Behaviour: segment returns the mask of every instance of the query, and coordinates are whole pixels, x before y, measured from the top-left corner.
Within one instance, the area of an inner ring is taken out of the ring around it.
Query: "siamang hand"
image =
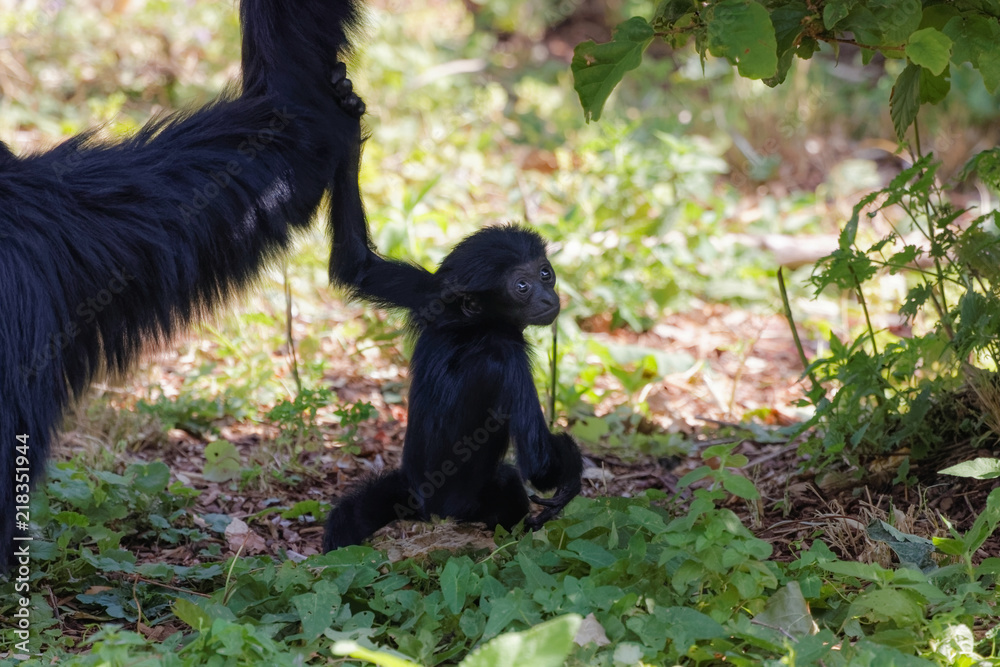
[[[353,92],[353,84],[347,77],[346,65],[342,62],[338,62],[333,69],[331,80],[338,103],[342,110],[356,118],[360,118],[366,112],[366,106],[359,96]]]
[[[543,498],[537,495],[530,495],[530,501],[545,508],[536,515],[527,518],[525,522],[526,527],[532,530],[539,528],[547,521],[555,518],[566,505],[581,492],[582,457],[576,444],[569,434],[552,434],[550,444],[554,448],[555,470],[559,473],[555,486],[556,491],[551,498]],[[536,482],[541,480],[532,480]]]
[[[525,521],[525,527],[531,530],[537,530],[548,521],[555,518],[568,503],[579,494],[581,486],[578,478],[576,483],[561,488],[550,498],[543,498],[533,494],[529,496],[532,502],[545,508],[536,515],[528,517]]]

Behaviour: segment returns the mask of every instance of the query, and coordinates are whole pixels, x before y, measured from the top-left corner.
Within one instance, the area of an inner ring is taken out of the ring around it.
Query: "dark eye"
[[[518,293],[522,294],[526,294],[531,288],[531,284],[527,280],[521,279],[516,282],[515,287]]]
[[[551,267],[546,265],[540,269],[539,274],[540,279],[544,282],[551,282],[554,277],[554,273]]]

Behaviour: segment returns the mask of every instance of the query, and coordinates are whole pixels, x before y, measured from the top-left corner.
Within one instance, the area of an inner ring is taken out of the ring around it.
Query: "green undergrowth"
[[[28,601],[31,657],[24,665],[164,665],[325,664],[338,655],[390,665],[403,658],[417,664],[503,665],[505,650],[529,664],[603,665],[670,664],[705,665],[974,665],[995,654],[996,594],[992,584],[1000,570],[1000,559],[973,556],[1000,523],[1000,490],[995,490],[971,530],[932,541],[904,534],[885,524],[871,538],[887,541],[907,565],[893,568],[839,560],[819,535],[793,546],[791,560],[775,560],[770,543],[755,537],[723,503],[732,498],[752,500],[757,492],[747,480],[726,468],[742,462],[726,448],[706,453],[725,461],[718,469],[705,466],[685,478],[686,501],[653,491],[636,498],[576,499],[562,517],[533,534],[497,532],[493,549],[460,553],[440,551],[394,563],[369,546],[350,547],[296,562],[263,556],[220,557],[220,539],[230,518],[218,515],[196,516],[192,509],[197,492],[170,481],[163,463],[131,465],[120,475],[59,464],[34,500],[33,516],[42,534],[31,544],[32,559],[16,596],[16,579],[0,588],[0,615],[12,623],[22,596]],[[157,553],[177,544],[191,545],[201,563],[188,566],[148,560],[150,546]],[[323,516],[318,507],[310,514],[285,509],[294,522]],[[15,628],[5,623],[4,645],[16,645]],[[562,619],[526,635],[514,635],[554,619]]]
[[[812,280],[818,294],[825,290],[850,294],[858,301],[860,328],[853,342],[829,335],[829,353],[806,367],[812,386],[804,402],[814,408],[814,416],[801,427],[810,434],[800,451],[808,455],[812,468],[821,470],[843,460],[856,467],[862,460],[904,449],[916,460],[938,455],[962,442],[991,447],[1000,431],[1000,403],[996,372],[1000,359],[1000,303],[996,257],[1000,251],[997,211],[978,214],[953,204],[955,186],[936,177],[941,163],[928,154],[900,173],[884,188],[861,199],[839,237],[839,248],[817,264]],[[870,307],[884,281],[894,276],[906,290],[897,310],[907,332],[900,335],[874,325]],[[998,152],[994,149],[977,154],[965,169],[996,188]],[[909,481],[905,464],[897,475],[897,481]]]

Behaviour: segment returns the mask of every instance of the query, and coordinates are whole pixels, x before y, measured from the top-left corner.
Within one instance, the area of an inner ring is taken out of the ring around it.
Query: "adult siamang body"
[[[349,47],[347,34],[354,28],[358,11],[353,0],[242,0],[240,10],[243,32],[242,87],[203,108],[152,121],[133,137],[112,145],[87,132],[47,152],[17,157],[0,142],[0,570],[11,563],[14,537],[21,534],[30,481],[42,473],[52,435],[68,402],[85,389],[96,374],[126,370],[146,347],[154,345],[251,285],[264,267],[289,245],[291,229],[308,225],[324,193],[331,192],[331,225],[348,249],[340,253],[351,265],[364,264],[370,251],[357,179],[364,105],[354,94],[337,57]]]
[[[325,526],[324,551],[360,542],[394,519],[448,517],[510,528],[530,513],[530,499],[546,508],[527,523],[534,528],[556,515],[580,491],[581,455],[570,435],[549,432],[532,379],[530,348],[522,333],[527,326],[551,324],[559,312],[554,272],[546,257],[544,242],[536,233],[520,226],[488,227],[463,240],[444,260],[436,273],[369,254],[346,282],[352,293],[387,307],[406,308],[417,338],[411,364],[408,425],[405,437],[402,468],[370,478],[349,492],[332,511]],[[551,500],[528,496],[521,481],[527,478],[538,490],[557,490]],[[517,468],[502,461],[512,440],[516,449]]]

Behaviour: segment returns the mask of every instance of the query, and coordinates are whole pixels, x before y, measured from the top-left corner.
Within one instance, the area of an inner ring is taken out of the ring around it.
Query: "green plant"
[[[360,400],[349,406],[337,408],[334,413],[340,420],[340,425],[344,430],[340,438],[347,447],[347,451],[357,454],[360,450],[357,441],[357,432],[360,424],[377,416],[375,408],[369,403]]]
[[[773,559],[771,545],[753,535],[724,504],[732,488],[740,497],[754,497],[749,482],[728,469],[746,463],[727,445],[705,451],[712,465],[692,476],[712,480],[712,488],[695,488],[687,509],[656,491],[634,498],[578,499],[542,531],[515,537],[498,531],[494,549],[459,553],[443,551],[394,563],[370,547],[350,547],[297,562],[245,555],[224,562],[206,549],[195,567],[140,562],[110,534],[127,532],[133,545],[172,534],[183,540],[210,541],[210,535],[175,528],[183,513],[161,510],[190,504],[193,492],[175,485],[168,488],[163,464],[131,468],[122,476],[96,476],[67,467],[55,471],[44,496],[37,494],[35,511],[49,536],[34,553],[47,567],[32,574],[32,589],[50,588],[55,596],[34,595],[31,606],[34,649],[45,652],[23,664],[131,664],[192,665],[257,661],[281,664],[296,660],[309,663],[346,655],[387,665],[398,659],[421,664],[479,664],[501,646],[520,651],[521,663],[540,664],[549,659],[572,665],[662,664],[735,665],[973,664],[994,653],[993,637],[972,634],[975,622],[996,622],[994,582],[1000,566],[996,558],[979,559],[981,548],[1000,523],[1000,490],[992,491],[984,511],[968,531],[933,540],[944,561],[927,571],[842,561],[819,539],[789,562]],[[108,620],[154,627],[168,621],[187,627],[163,642],[107,624]],[[60,630],[65,622],[101,626],[82,646]],[[15,600],[11,582],[0,587],[0,614],[8,615]],[[203,516],[212,533],[221,531],[228,517]],[[582,645],[568,644],[580,616]],[[156,530],[128,528],[149,521]],[[293,510],[317,514],[315,505]],[[59,616],[48,605],[59,598]]]
[[[573,62],[575,86],[587,117],[597,120],[609,95],[627,71],[637,68],[648,45],[657,37],[678,48],[691,40],[703,60],[709,55],[729,60],[743,77],[762,80],[772,87],[784,83],[795,57],[809,59],[820,50],[820,43],[829,43],[838,51],[840,43],[860,46],[865,65],[877,54],[906,62],[895,82],[888,104],[897,137],[902,141],[908,128],[915,122],[921,104],[941,102],[949,93],[951,69],[969,63],[982,77],[987,89],[992,92],[1000,88],[1000,69],[996,68],[1000,23],[994,10],[972,0],[964,0],[943,4],[928,0],[832,0],[814,4],[796,0],[765,2],[754,0],[711,0],[702,3],[689,0],[669,0],[659,3],[652,21],[636,16],[619,25],[610,43],[583,42],[576,47]]]
[[[816,410],[806,427],[821,424],[823,433],[810,437],[802,448],[817,468],[842,458],[855,465],[862,458],[909,446],[913,456],[920,457],[942,441],[943,434],[968,437],[984,432],[981,418],[973,412],[964,417],[961,411],[945,403],[964,380],[977,383],[980,395],[997,393],[990,381],[982,379],[981,372],[994,371],[1000,362],[1000,300],[994,288],[1000,273],[993,259],[1000,251],[995,212],[973,217],[950,204],[943,186],[936,178],[937,164],[929,155],[902,172],[886,187],[861,199],[840,236],[839,248],[817,265],[812,280],[817,292],[833,287],[854,295],[862,309],[863,333],[848,344],[831,334],[829,355],[813,362],[806,370],[814,380],[807,400]],[[903,274],[910,277],[910,289],[898,312],[915,330],[905,339],[876,329],[868,312],[868,290],[878,284],[881,275]],[[890,232],[868,245],[860,241],[861,222],[877,218],[888,224]],[[997,160],[992,152],[973,161],[980,168]],[[981,407],[989,417],[989,402],[980,402]]]
[[[701,456],[707,463],[684,475],[678,482],[679,487],[685,488],[702,479],[710,480],[709,490],[711,498],[722,499],[724,495],[719,495],[719,488],[745,500],[756,500],[761,496],[752,482],[744,476],[732,471],[731,468],[737,469],[742,468],[748,463],[747,457],[741,454],[734,454],[733,450],[739,443],[733,442],[709,446],[703,451]]]
[[[331,389],[323,387],[318,389],[303,388],[291,401],[283,399],[267,412],[266,418],[279,426],[280,432],[276,440],[295,452],[309,449],[309,443],[317,444],[323,440],[316,423],[316,417],[319,410],[330,405],[335,397]]]
[[[187,392],[183,392],[173,399],[161,395],[154,401],[150,402],[142,399],[137,402],[136,408],[139,413],[157,417],[166,429],[176,428],[198,435],[208,432],[217,431],[216,423],[228,416],[242,418],[247,416],[246,402],[227,393],[208,398],[203,398]]]

